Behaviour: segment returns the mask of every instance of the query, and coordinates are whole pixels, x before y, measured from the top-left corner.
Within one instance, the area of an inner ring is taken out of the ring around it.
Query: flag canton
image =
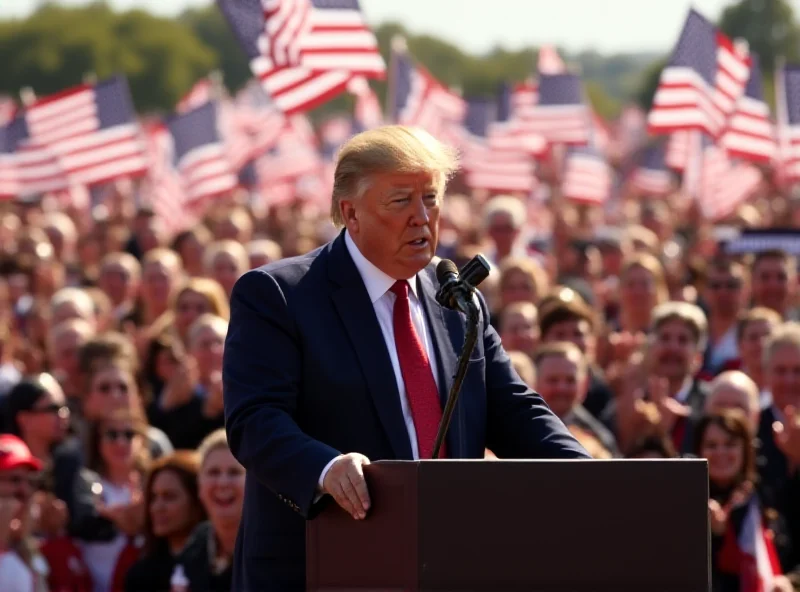
[[[217,127],[215,104],[209,103],[185,114],[174,117],[167,123],[174,140],[176,161],[180,161],[188,152],[202,146],[218,143],[220,139]]]
[[[353,10],[360,11],[358,0],[313,0],[313,4],[314,8],[324,10],[330,9],[333,10]]]
[[[21,141],[29,137],[26,120],[23,116],[19,116],[4,126],[0,128],[0,153],[10,154],[15,152],[18,148]]]
[[[511,116],[511,105],[512,89],[510,84],[506,83],[501,83],[498,90],[496,110],[496,118],[498,122],[504,122],[509,120]]]
[[[97,115],[101,129],[127,124],[134,122],[136,116],[127,82],[124,77],[116,77],[98,84],[94,88]]]
[[[800,124],[800,67],[787,67],[784,71],[784,82],[786,98],[786,106],[789,124]]]
[[[249,59],[251,60],[261,55],[258,44],[259,38],[264,32],[265,25],[263,8],[260,0],[217,0],[218,6],[230,24],[233,31]]]
[[[666,170],[664,145],[657,144],[646,148],[642,153],[639,165],[644,169],[653,170]]]
[[[763,102],[763,83],[760,68],[759,58],[757,54],[751,53],[750,56],[751,63],[749,77],[745,90],[745,95]]]
[[[708,84],[714,85],[717,67],[717,54],[716,29],[702,15],[691,9],[669,63],[671,67],[688,67],[698,73]]]
[[[477,136],[484,137],[486,136],[488,126],[493,121],[494,102],[481,99],[469,99],[467,102],[467,109],[464,122],[465,128],[471,133]]]
[[[395,111],[394,116],[396,121],[399,117],[399,115],[406,106],[408,102],[411,90],[414,73],[414,65],[408,56],[404,55],[396,55],[395,70],[395,83],[394,87],[395,97],[394,105]]]
[[[583,98],[580,78],[574,74],[557,74],[553,75],[544,75],[540,76],[539,85],[539,105],[545,106],[550,105],[579,105],[583,104]]]

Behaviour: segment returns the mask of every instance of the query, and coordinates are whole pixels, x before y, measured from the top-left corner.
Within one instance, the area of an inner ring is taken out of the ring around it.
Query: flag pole
[[[390,52],[389,69],[387,76],[386,96],[385,98],[387,119],[392,123],[397,123],[396,118],[396,110],[397,106],[395,102],[397,78],[397,56],[402,53],[407,53],[407,43],[405,39],[402,35],[398,34],[392,37],[390,44]]]

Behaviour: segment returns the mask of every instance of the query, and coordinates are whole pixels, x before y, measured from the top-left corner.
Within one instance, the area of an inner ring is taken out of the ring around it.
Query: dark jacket
[[[186,546],[179,556],[176,561],[176,567],[182,570],[188,582],[189,592],[229,592],[234,589],[232,586],[233,566],[229,565],[219,573],[212,573],[211,565],[212,553],[216,547],[214,536],[210,522],[202,522],[195,530]],[[236,590],[256,590],[253,588],[241,588],[237,587]]]
[[[170,592],[170,581],[175,565],[176,558],[170,552],[166,545],[162,544],[135,563],[128,572],[125,583],[125,592]]]
[[[305,256],[285,259],[248,272],[237,281],[231,297],[231,319],[225,347],[223,374],[227,433],[232,453],[247,471],[243,513],[237,546],[234,588],[238,590],[301,591],[305,586],[305,521],[319,510],[315,501],[318,481],[325,466],[340,453],[360,452],[372,460],[413,458],[393,367],[369,294],[348,250],[343,233],[331,243]],[[472,354],[445,445],[451,458],[483,458],[487,447],[501,458],[589,458],[588,454],[537,394],[521,381],[491,324],[485,301],[479,295],[480,315],[477,344]],[[466,333],[465,315],[441,307],[434,298],[438,285],[433,262],[417,275],[417,289],[436,353],[440,399],[446,400]]]

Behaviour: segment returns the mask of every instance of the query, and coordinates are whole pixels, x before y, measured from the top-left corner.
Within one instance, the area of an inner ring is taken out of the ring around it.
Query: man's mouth
[[[423,237],[423,238],[416,239],[407,243],[413,247],[423,247],[427,245],[429,241],[428,240],[428,239]]]

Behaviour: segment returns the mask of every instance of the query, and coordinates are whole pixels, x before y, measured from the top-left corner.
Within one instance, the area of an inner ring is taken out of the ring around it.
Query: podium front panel
[[[707,518],[708,480],[706,460],[673,460],[420,462],[420,499],[430,501],[419,505],[420,555],[423,559],[420,590],[562,592],[707,592],[710,588],[710,543]]]

